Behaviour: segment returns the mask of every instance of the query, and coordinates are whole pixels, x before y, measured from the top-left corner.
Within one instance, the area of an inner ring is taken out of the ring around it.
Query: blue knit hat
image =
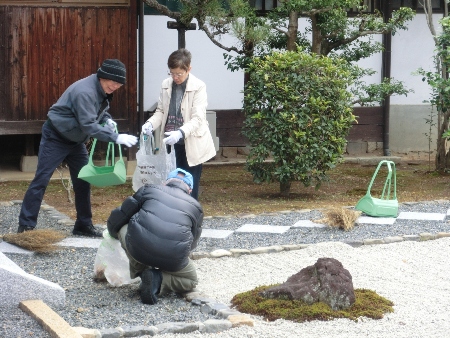
[[[182,180],[182,181],[188,185],[190,189],[193,189],[194,184],[193,177],[190,173],[182,169],[178,168],[169,173],[167,180],[174,178]],[[184,174],[184,177],[178,174],[180,173]]]

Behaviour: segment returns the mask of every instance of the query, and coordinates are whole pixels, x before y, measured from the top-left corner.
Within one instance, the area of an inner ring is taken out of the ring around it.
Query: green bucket
[[[119,185],[126,182],[126,167],[122,155],[121,146],[117,144],[119,151],[119,160],[115,161],[115,155],[114,151],[115,147],[115,143],[109,142],[104,166],[96,166],[93,162],[93,156],[97,140],[98,139],[94,139],[90,152],[89,162],[79,171],[78,178],[79,178],[88,182],[92,185],[100,187]]]
[[[379,163],[368,187],[366,195],[359,200],[354,209],[361,211],[370,216],[379,217],[397,217],[398,213],[398,202],[396,192],[396,177],[395,162],[384,160],[379,162]],[[371,189],[380,168],[384,164],[386,165],[388,171],[381,196],[381,198],[372,197],[371,193]]]

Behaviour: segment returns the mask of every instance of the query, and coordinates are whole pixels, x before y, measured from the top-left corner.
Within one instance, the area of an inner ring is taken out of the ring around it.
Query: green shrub
[[[347,90],[352,81],[349,65],[346,61],[302,52],[298,50],[297,52],[275,52],[263,58],[254,58],[249,68],[250,78],[245,88],[244,107],[246,116],[243,133],[248,138],[252,148],[247,159],[247,170],[251,172],[255,182],[280,182],[280,190],[283,195],[288,195],[291,181],[300,181],[306,186],[313,184],[318,188],[321,182],[327,178],[326,172],[339,162],[345,149],[346,137],[355,118],[352,112],[351,95]],[[267,161],[270,157],[274,161]]]

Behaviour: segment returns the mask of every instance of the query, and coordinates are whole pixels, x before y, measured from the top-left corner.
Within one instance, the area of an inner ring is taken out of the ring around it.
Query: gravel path
[[[289,276],[314,263],[321,257],[337,258],[352,275],[355,288],[368,288],[393,301],[395,312],[380,320],[371,320],[363,318],[357,322],[338,320],[297,324],[287,321],[266,322],[254,316],[256,326],[231,329],[218,334],[205,334],[195,333],[180,335],[184,337],[291,337],[297,333],[305,337],[338,337],[347,336],[392,337],[394,331],[396,337],[445,337],[450,329],[448,318],[450,307],[450,279],[448,257],[450,250],[450,237],[424,242],[404,242],[385,245],[376,245],[354,248],[341,242],[348,240],[358,240],[410,234],[450,232],[450,224],[446,221],[428,221],[398,220],[392,225],[360,225],[349,232],[329,228],[317,229],[290,230],[283,235],[253,234],[234,234],[225,240],[201,239],[198,251],[235,248],[251,249],[256,247],[283,244],[318,243],[301,250],[271,254],[248,255],[235,258],[203,259],[195,261],[200,281],[198,289],[220,302],[228,304],[234,294],[251,289],[257,286],[284,282]],[[41,255],[5,254],[26,272],[59,284],[66,290],[66,308],[56,311],[71,325],[98,329],[132,325],[149,325],[177,321],[189,322],[204,321],[212,316],[201,313],[198,306],[194,306],[173,294],[163,298],[155,307],[140,303],[136,285],[114,288],[105,283],[97,283],[92,280],[92,271],[96,250],[84,248],[67,248],[55,254]],[[234,230],[246,223],[281,225],[291,225],[301,219],[316,219],[322,216],[319,211],[260,216],[251,219],[233,218],[214,218],[205,220],[205,228]],[[50,337],[38,324],[18,309],[0,312],[0,337]],[[0,207],[0,233],[16,232],[17,227],[18,205]],[[450,206],[449,200],[399,206],[401,211],[432,212],[446,213]],[[71,227],[57,223],[55,212],[41,212],[38,227],[60,229],[69,233]],[[168,334],[163,337],[181,336]]]
[[[320,256],[337,258],[352,275],[354,287],[371,289],[394,302],[394,313],[386,315],[382,320],[374,320],[363,318],[358,322],[342,319],[326,322],[316,321],[298,324],[288,321],[280,320],[273,322],[257,320],[254,327],[244,327],[232,329],[218,334],[190,334],[183,337],[200,337],[204,338],[233,337],[239,338],[246,337],[276,338],[287,337],[402,337],[407,338],[422,337],[446,337],[450,329],[450,322],[448,316],[450,309],[450,279],[448,258],[450,251],[450,237],[427,242],[404,242],[386,245],[364,246],[356,249],[342,243],[321,243],[302,250],[273,254],[253,255],[217,260],[206,259],[198,261],[198,268],[201,280],[199,286],[202,290],[223,302],[229,302],[234,294],[252,289],[257,286],[283,282],[290,276],[304,267],[314,264]],[[177,335],[165,335],[169,338]]]

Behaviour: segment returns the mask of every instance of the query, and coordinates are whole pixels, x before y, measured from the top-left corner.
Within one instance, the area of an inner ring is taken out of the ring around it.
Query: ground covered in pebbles
[[[314,264],[320,257],[331,257],[339,260],[353,277],[354,287],[371,289],[394,302],[394,313],[386,315],[381,321],[362,318],[357,322],[342,319],[325,322],[294,323],[286,321],[267,322],[255,316],[255,326],[232,329],[218,334],[187,334],[182,337],[291,337],[297,334],[306,337],[358,337],[362,336],[377,337],[420,337],[445,337],[450,329],[450,323],[447,318],[450,308],[450,279],[448,257],[450,253],[450,238],[445,238],[424,242],[405,242],[354,248],[341,242],[347,240],[358,240],[410,234],[450,232],[448,220],[429,222],[409,220],[398,220],[393,226],[381,225],[370,225],[358,226],[350,232],[334,229],[308,229],[296,231],[291,230],[283,236],[258,234],[237,236],[232,235],[228,240],[200,240],[199,251],[222,248],[250,248],[280,244],[319,243],[298,251],[242,256],[238,258],[203,259],[195,261],[198,270],[199,282],[198,289],[219,301],[228,304],[234,295],[258,286],[284,282],[288,277],[305,267]],[[98,329],[132,325],[150,325],[174,321],[196,322],[209,318],[196,307],[173,294],[163,298],[155,307],[140,303],[137,284],[116,288],[93,281],[92,274],[96,250],[85,248],[67,248],[59,252],[49,255],[39,255],[7,254],[7,256],[27,272],[56,283],[66,290],[66,308],[56,311],[71,325]],[[0,312],[0,337],[50,337],[36,322],[18,309]],[[246,223],[281,225],[291,225],[300,219],[320,218],[321,213],[317,211],[306,213],[293,213],[275,216],[258,216],[253,219],[205,219],[205,227],[233,230]],[[18,206],[0,207],[0,233],[15,232],[17,228]],[[446,213],[449,208],[449,202],[432,202],[400,206],[401,211],[432,212]],[[70,228],[56,222],[57,217],[50,213],[43,213],[39,219],[38,227],[60,229],[70,234]]]
[[[450,329],[448,314],[450,310],[450,279],[448,257],[450,253],[450,237],[426,242],[404,242],[385,245],[364,246],[356,248],[340,243],[324,243],[313,245],[301,250],[274,254],[251,255],[217,260],[204,259],[197,262],[200,280],[199,288],[226,304],[237,293],[249,290],[258,286],[284,282],[290,276],[304,267],[314,264],[320,257],[331,257],[339,260],[352,276],[354,287],[374,290],[380,295],[394,302],[394,313],[388,314],[381,320],[362,318],[356,322],[344,319],[335,320],[326,322],[318,321],[299,323],[281,320],[267,322],[259,318],[253,327],[236,328],[217,334],[187,334],[183,337],[221,338],[266,337],[276,338],[287,337],[400,337],[404,338],[443,337],[447,336]],[[167,335],[163,337],[176,337],[176,335]]]

